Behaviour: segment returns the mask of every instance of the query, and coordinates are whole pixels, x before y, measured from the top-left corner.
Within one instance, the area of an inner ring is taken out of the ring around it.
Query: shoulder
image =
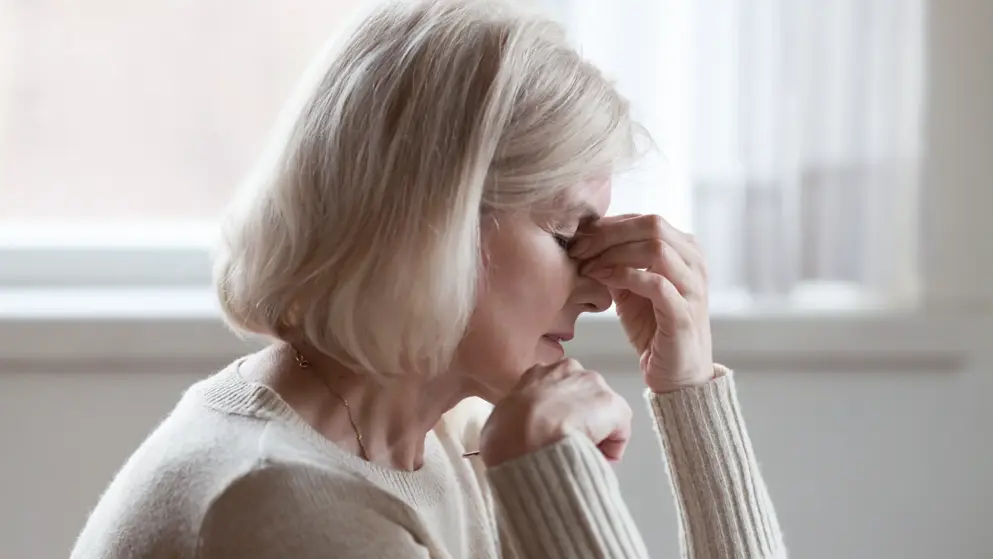
[[[187,556],[193,548],[195,532],[205,506],[211,495],[257,461],[258,440],[264,430],[264,422],[243,417],[224,415],[198,405],[187,396],[155,428],[116,473],[91,512],[77,539],[73,557],[103,557],[136,556],[144,557]]]
[[[264,461],[231,481],[210,502],[200,527],[197,556],[203,558],[238,557],[258,559],[292,556],[300,559],[326,557],[331,549],[340,557],[393,556],[417,556],[423,548],[414,535],[413,514],[403,503],[353,472],[318,467],[308,464]]]
[[[122,555],[144,557],[187,557],[194,550],[198,527],[211,500],[232,483],[255,469],[264,460],[269,449],[263,444],[281,416],[276,401],[264,388],[251,385],[239,379],[236,362],[189,387],[169,414],[157,425],[117,472],[89,516],[77,539],[74,557],[117,557]],[[291,449],[306,446],[287,435],[286,446]]]

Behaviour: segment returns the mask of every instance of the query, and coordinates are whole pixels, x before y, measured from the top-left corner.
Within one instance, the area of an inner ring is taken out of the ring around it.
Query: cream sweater
[[[622,499],[613,470],[588,439],[576,436],[490,470],[477,458],[462,458],[464,451],[474,449],[488,410],[469,400],[450,412],[426,438],[423,468],[414,472],[395,471],[373,465],[344,452],[318,434],[269,388],[243,380],[235,364],[195,385],[121,469],[90,516],[72,552],[73,559],[207,559],[510,558],[640,558],[650,556]],[[704,386],[665,395],[646,394],[667,460],[680,518],[685,558],[783,558],[785,553],[774,511],[758,469],[737,403],[732,375],[721,368],[718,378]],[[663,483],[661,460],[658,483]]]

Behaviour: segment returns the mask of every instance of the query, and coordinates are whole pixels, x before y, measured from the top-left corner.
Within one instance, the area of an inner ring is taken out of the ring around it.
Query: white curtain
[[[633,103],[636,117],[650,130],[659,151],[617,183],[613,212],[657,212],[696,234],[708,256],[716,306],[795,303],[829,308],[900,303],[913,298],[916,289],[917,187],[923,59],[923,9],[921,0],[544,0],[568,27],[584,54],[603,68]]]

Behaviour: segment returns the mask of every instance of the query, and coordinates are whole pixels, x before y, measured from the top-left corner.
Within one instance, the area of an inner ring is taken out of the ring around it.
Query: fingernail
[[[587,275],[593,278],[598,279],[605,279],[610,277],[613,273],[613,268],[600,268],[588,272]]]

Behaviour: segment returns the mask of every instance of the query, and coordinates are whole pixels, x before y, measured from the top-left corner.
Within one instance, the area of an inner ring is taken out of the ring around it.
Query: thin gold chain
[[[352,415],[350,407],[346,399],[342,395],[332,388],[327,379],[322,375],[315,373],[315,375],[325,386],[329,392],[340,400],[345,407],[347,416],[355,434],[361,453],[363,460],[370,461],[369,454],[364,443],[363,437],[359,428]],[[311,365],[309,361],[297,350],[293,348],[296,362],[301,369],[310,369]],[[466,458],[479,455],[480,451],[477,450],[463,453],[463,457]]]
[[[370,457],[365,445],[362,434],[352,414],[348,401],[338,392],[334,390],[326,378],[322,375],[315,373],[315,376],[323,383],[329,392],[340,400],[344,406],[350,423],[354,431],[358,444],[360,448],[361,456],[364,460],[369,461]],[[299,351],[293,348],[296,362],[301,369],[310,369],[311,364]]]

